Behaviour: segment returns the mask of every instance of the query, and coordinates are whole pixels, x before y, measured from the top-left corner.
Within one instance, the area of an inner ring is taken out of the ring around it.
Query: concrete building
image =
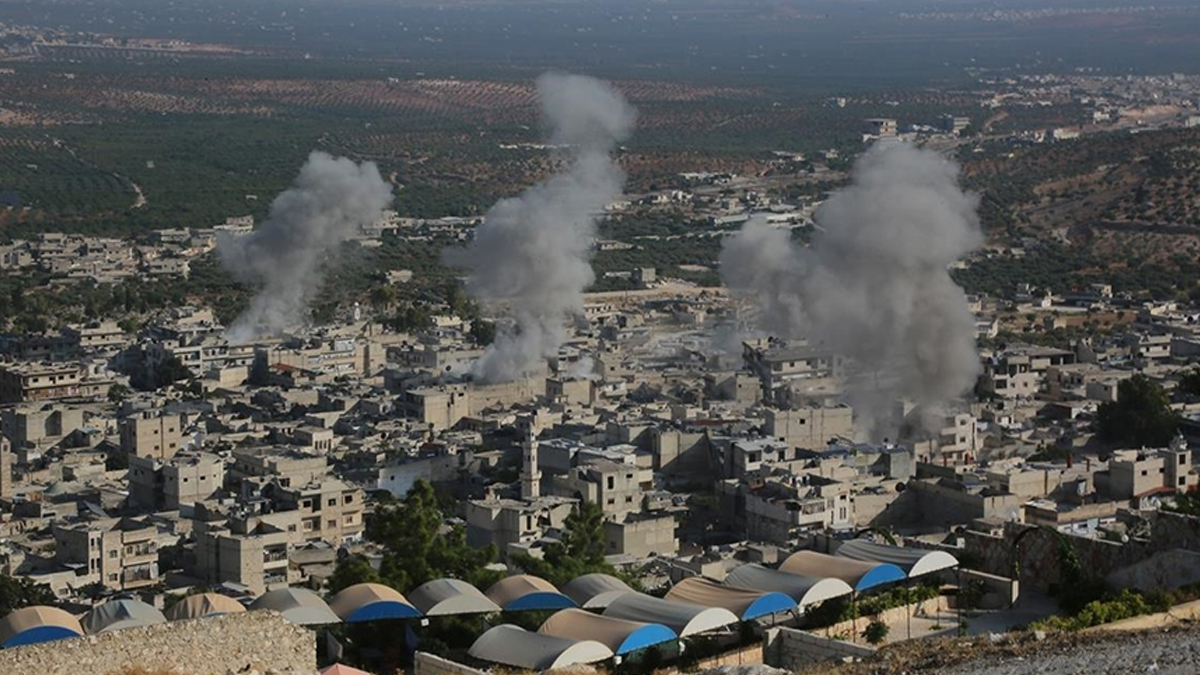
[[[864,120],[864,133],[871,136],[882,137],[892,137],[898,135],[898,121],[892,118],[869,118]]]
[[[364,513],[364,494],[362,490],[337,479],[327,478],[318,482],[274,490],[271,495],[277,511],[297,511],[300,515],[300,536],[305,541],[324,541],[336,547],[361,540],[365,528]]]
[[[245,585],[257,594],[301,581],[298,570],[293,570],[289,563],[289,552],[303,540],[301,532],[301,514],[298,510],[266,514],[234,514],[227,516],[201,516],[197,518],[194,529],[196,542],[194,575],[210,583],[232,582]]]
[[[14,490],[13,457],[11,445],[7,438],[0,436],[0,500],[5,500],[10,499],[13,495]]]
[[[142,411],[124,418],[120,423],[120,442],[122,452],[128,457],[145,457],[161,459],[170,459],[182,448],[184,441],[184,428],[186,424],[186,417],[181,414],[164,413],[159,411]]]
[[[811,449],[819,449],[835,438],[847,438],[853,436],[853,410],[844,404],[830,406],[816,405],[790,410],[780,410],[769,407],[764,413],[764,434],[790,446]]]
[[[157,527],[129,519],[110,518],[84,521],[71,524],[54,524],[52,530],[55,543],[55,562],[74,568],[85,568],[88,574],[97,576],[98,582],[106,588],[118,591],[124,591],[156,585],[159,581]]]
[[[40,363],[14,363],[0,365],[0,403],[31,403],[67,399],[100,398],[106,397],[113,381],[83,364],[73,363],[54,364]]]
[[[176,510],[183,504],[192,504],[213,498],[222,490],[225,478],[225,465],[219,456],[201,452],[186,452],[166,460],[149,457],[129,457],[129,472],[130,499],[135,505],[148,510]]]
[[[60,404],[42,404],[35,406],[18,406],[0,411],[0,421],[4,434],[16,448],[31,448],[44,449],[60,444],[68,436],[85,426],[84,412],[81,408]]]
[[[651,487],[651,472],[632,465],[606,460],[595,460],[580,465],[572,469],[565,475],[553,476],[548,480],[550,493],[558,496],[596,503],[606,515],[615,515],[642,510],[643,492]]]
[[[604,525],[606,544],[606,554],[627,556],[638,560],[653,557],[675,555],[679,549],[676,517],[671,513],[632,513],[619,520],[605,520]]]
[[[1030,347],[1013,349],[984,360],[984,369],[980,380],[982,391],[1003,398],[1028,398],[1034,396],[1040,390],[1049,368],[1075,363],[1076,357],[1073,352],[1059,349]]]
[[[562,528],[577,500],[559,497],[542,497],[529,502],[495,498],[469,501],[466,506],[467,538],[469,544],[476,547],[494,544],[506,555],[512,545],[529,545],[542,538],[549,529]]]
[[[1153,450],[1131,450],[1115,452],[1109,462],[1108,469],[1110,476],[1109,490],[1113,499],[1122,500],[1137,499],[1158,492],[1187,492],[1196,487],[1200,479],[1192,465],[1192,452],[1181,439],[1177,439],[1170,447]]]

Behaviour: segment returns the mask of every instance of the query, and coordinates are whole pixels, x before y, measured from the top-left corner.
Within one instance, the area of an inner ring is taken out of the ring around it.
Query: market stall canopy
[[[84,616],[81,623],[87,634],[93,635],[130,628],[142,627],[166,622],[166,618],[162,612],[150,604],[130,599],[116,599],[95,607]]]
[[[790,611],[796,609],[796,602],[790,597],[779,592],[763,591],[724,585],[702,577],[690,577],[674,585],[665,596],[665,600],[681,602],[704,607],[714,607],[726,609],[745,621],[776,613]]]
[[[84,632],[78,620],[70,614],[58,608],[46,606],[30,606],[12,612],[0,619],[0,648],[8,648],[82,636]]]
[[[516,626],[505,624],[490,629],[477,639],[468,651],[469,655],[479,660],[506,665],[532,671],[546,671],[580,664],[593,663],[606,660],[613,656],[612,650],[599,642],[592,640],[575,640],[530,632]]]
[[[903,570],[893,564],[861,562],[845,557],[834,556],[813,551],[800,551],[791,555],[780,564],[779,571],[809,577],[842,579],[856,591],[861,592],[885,584],[904,580],[906,576]]]
[[[863,562],[892,564],[904,571],[909,578],[921,576],[942,570],[957,567],[960,563],[950,552],[884,545],[865,540],[851,540],[844,542],[836,551],[834,555]]]
[[[245,607],[230,597],[215,593],[203,593],[185,597],[163,612],[169,621],[194,619],[221,614],[245,612]]]
[[[711,608],[662,599],[640,593],[633,592],[625,594],[613,600],[603,612],[604,616],[632,621],[661,624],[671,629],[680,637],[684,637],[713,630],[738,623],[739,617],[725,608]]]
[[[576,603],[557,589],[554,585],[542,578],[530,575],[515,575],[503,579],[494,584],[486,593],[487,597],[504,611],[550,610],[576,607]]]
[[[655,623],[646,623],[610,617],[572,608],[559,611],[547,619],[540,627],[538,632],[545,635],[575,640],[594,640],[603,644],[615,654],[622,655],[655,645],[675,641],[678,636],[668,627]]]
[[[723,581],[724,585],[757,590],[782,593],[793,599],[797,606],[804,608],[834,598],[849,595],[854,591],[849,584],[841,579],[809,577],[775,570],[756,564],[746,564],[738,567],[731,571]]]
[[[622,595],[634,592],[629,586],[619,579],[611,575],[600,573],[593,573],[580,576],[567,583],[563,588],[563,592],[574,601],[577,605],[586,609],[604,609],[614,600]]]
[[[339,623],[341,619],[315,592],[302,588],[280,588],[266,593],[255,600],[251,605],[252,610],[267,609],[279,612],[286,620],[299,625],[315,625]]]
[[[436,579],[423,584],[409,594],[412,603],[424,616],[440,616],[500,612],[501,608],[475,587],[464,581],[453,579]]]
[[[389,619],[402,619],[420,617],[420,612],[412,603],[396,590],[385,585],[373,583],[361,583],[345,588],[332,599],[329,605],[334,614],[349,623]]]

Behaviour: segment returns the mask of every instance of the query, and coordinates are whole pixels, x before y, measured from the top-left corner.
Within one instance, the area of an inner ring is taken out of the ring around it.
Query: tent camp
[[[807,550],[794,553],[780,564],[779,571],[809,577],[841,579],[853,588],[857,593],[885,584],[904,580],[906,576],[903,570],[889,563],[869,563]]]
[[[424,616],[439,616],[498,612],[502,609],[478,589],[464,581],[453,579],[436,579],[423,584],[408,595],[412,603]]]
[[[960,562],[948,552],[886,545],[857,539],[844,542],[835,552],[835,556],[871,563],[879,563],[892,564],[904,571],[909,578],[917,577],[946,569],[957,567]]]
[[[340,623],[340,619],[320,597],[312,591],[302,588],[280,588],[266,593],[255,600],[251,605],[252,610],[269,609],[281,613],[286,620],[299,625],[314,625]]]
[[[504,611],[551,610],[575,607],[576,603],[544,579],[530,575],[516,575],[501,579],[485,592],[487,597]]]
[[[756,590],[777,592],[787,595],[801,608],[813,605],[829,599],[852,594],[853,590],[845,581],[835,578],[818,578],[786,573],[756,564],[746,564],[733,569],[723,581],[724,585]]]
[[[790,597],[779,592],[761,591],[724,585],[702,577],[690,577],[674,585],[665,596],[666,600],[686,603],[703,607],[716,607],[728,610],[745,621],[776,613],[790,611],[796,609],[796,602]]]
[[[244,612],[245,607],[230,597],[214,593],[205,593],[188,596],[177,602],[164,612],[167,619],[171,621],[193,619],[222,614]]]
[[[95,607],[84,616],[81,623],[87,634],[93,635],[130,628],[142,627],[166,622],[166,618],[162,612],[153,606],[143,602],[129,599],[116,599]]]
[[[672,630],[660,624],[636,622],[595,614],[579,609],[571,609],[561,610],[548,618],[540,627],[538,632],[545,635],[574,640],[594,640],[606,646],[616,655],[622,655],[652,646],[677,640],[677,636]]]
[[[12,612],[0,619],[0,648],[7,648],[46,642],[83,635],[84,631],[78,620],[70,614],[60,609],[47,606],[30,606]]]
[[[420,613],[413,604],[397,591],[381,584],[369,583],[362,583],[346,587],[334,597],[329,604],[330,609],[345,622],[350,623],[387,619],[399,619],[419,617]]]
[[[530,632],[516,626],[505,624],[490,629],[477,639],[468,651],[473,658],[533,671],[545,671],[580,664],[599,662],[612,657],[613,651],[599,642],[588,640],[579,641]]]
[[[661,624],[671,629],[680,637],[684,637],[713,630],[738,623],[739,617],[725,608],[711,608],[662,599],[640,593],[633,592],[625,594],[613,600],[603,612],[604,616],[640,622]]]
[[[619,579],[613,576],[601,573],[590,573],[576,578],[564,585],[563,592],[574,601],[577,605],[586,609],[602,609],[606,607],[614,600],[622,595],[634,592],[629,586]]]

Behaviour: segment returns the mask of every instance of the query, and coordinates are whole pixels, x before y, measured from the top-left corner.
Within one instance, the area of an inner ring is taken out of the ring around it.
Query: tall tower
[[[11,497],[13,492],[13,476],[11,444],[5,436],[0,435],[0,498],[7,499]]]
[[[538,441],[535,439],[532,428],[527,428],[523,445],[523,463],[521,496],[523,500],[534,500],[540,498],[541,473],[538,464]]]

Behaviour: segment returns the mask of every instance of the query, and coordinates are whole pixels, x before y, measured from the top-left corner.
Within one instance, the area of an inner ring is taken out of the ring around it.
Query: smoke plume
[[[487,382],[508,381],[532,372],[545,357],[553,354],[566,338],[566,318],[582,312],[584,290],[595,279],[589,260],[598,216],[609,202],[620,195],[625,176],[610,154],[631,133],[636,113],[616,90],[595,78],[547,73],[536,82],[543,114],[550,129],[550,143],[566,147],[562,172],[514,197],[499,201],[487,213],[472,242],[465,248],[446,251],[447,263],[468,271],[466,289],[475,299],[494,307],[506,307],[514,323],[504,328],[473,368],[474,377]]]
[[[763,313],[764,323],[788,338],[805,337],[852,360],[855,372],[848,382],[848,393],[869,429],[879,435],[889,432],[896,404],[906,399],[926,412],[925,424],[933,425],[948,404],[965,394],[975,382],[980,366],[975,344],[974,322],[964,292],[951,279],[946,268],[982,243],[976,199],[958,187],[958,166],[935,153],[903,144],[876,145],[855,164],[852,183],[829,198],[814,215],[820,227],[810,248],[795,247],[785,231],[770,231],[755,223],[727,241],[721,257],[723,279],[736,291],[754,294]]]
[[[391,187],[382,179],[375,163],[358,163],[321,152],[312,152],[293,185],[272,202],[267,220],[249,234],[242,236],[223,236],[218,242],[218,252],[222,265],[241,282],[256,286],[258,290],[248,307],[227,331],[230,342],[244,342],[304,323],[307,318],[307,307],[322,282],[321,266],[325,257],[336,252],[338,246],[362,226],[377,221],[392,199]]]

